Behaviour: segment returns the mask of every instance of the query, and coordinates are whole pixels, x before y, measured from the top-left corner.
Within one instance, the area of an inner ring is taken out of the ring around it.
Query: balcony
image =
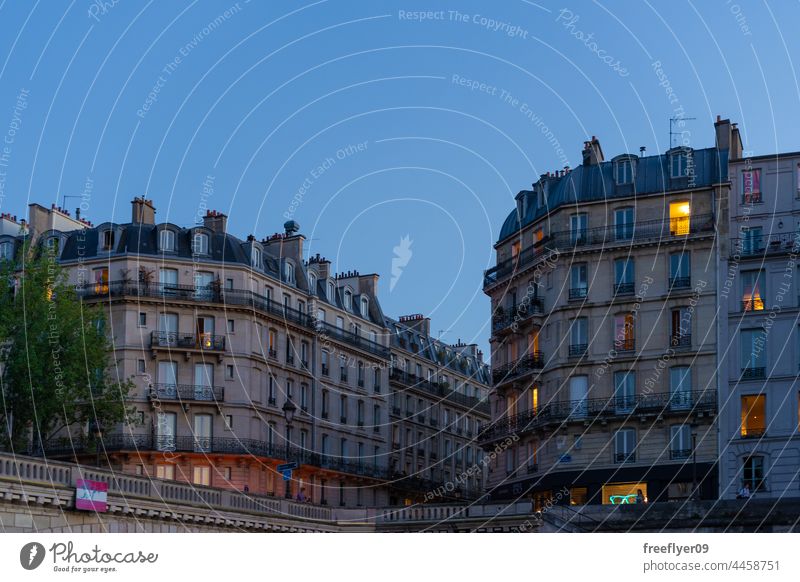
[[[789,232],[785,233],[781,233],[762,235],[731,239],[731,258],[756,258],[770,256],[796,254],[800,251],[800,236],[798,233]]]
[[[752,298],[743,300],[741,303],[741,312],[757,312],[764,311],[765,307],[764,301],[762,297],[758,296]]]
[[[342,342],[367,352],[378,357],[386,359],[390,358],[390,352],[389,348],[366,338],[356,333],[344,330],[337,327],[326,322],[315,320],[316,329],[320,336],[321,342],[328,338],[332,338],[337,341]]]
[[[743,426],[740,431],[740,435],[742,439],[755,438],[763,438],[766,434],[766,426]]]
[[[574,288],[569,288],[569,300],[578,300],[585,299],[588,295],[588,287],[578,287]]]
[[[269,357],[272,358],[277,358],[277,352],[275,349],[271,348],[269,348],[268,353]]]
[[[313,322],[308,314],[276,302],[251,291],[236,289],[222,289],[217,283],[205,286],[183,285],[137,281],[113,281],[101,285],[92,283],[76,286],[76,292],[79,297],[86,299],[104,299],[129,297],[138,299],[151,298],[163,301],[202,303],[213,303],[231,306],[240,306],[250,308],[302,326],[314,330]]]
[[[537,463],[533,463],[531,464],[527,464],[526,466],[526,470],[528,474],[530,474],[538,472],[538,465]]]
[[[766,375],[765,372],[765,367],[750,367],[741,369],[741,380],[753,380],[764,379]]]
[[[691,347],[691,334],[673,334],[670,338],[670,347],[677,349],[687,349]]]
[[[506,416],[495,421],[481,432],[479,439],[484,445],[511,435],[560,425],[565,422],[592,422],[596,420],[606,421],[649,416],[656,418],[666,415],[687,416],[694,413],[705,412],[717,412],[716,394],[711,389],[704,391],[642,394],[626,396],[620,407],[620,399],[615,397],[553,402],[547,404],[536,409],[522,412],[510,417]]]
[[[620,225],[612,225],[582,230],[578,233],[570,231],[555,232],[520,252],[517,256],[502,261],[484,272],[484,287],[495,285],[508,276],[534,266],[542,259],[556,252],[566,252],[574,250],[606,250],[613,246],[626,246],[644,244],[680,242],[693,235],[714,235],[714,216],[709,214],[691,216],[687,218],[644,221],[626,224],[621,229]]]
[[[455,392],[445,387],[442,383],[434,382],[404,371],[398,368],[392,368],[390,371],[390,380],[400,384],[405,387],[417,389],[425,392],[438,398],[473,409],[478,412],[488,415],[489,411],[488,402],[482,401],[474,397]],[[433,427],[436,421],[432,418],[431,423]]]
[[[223,401],[224,395],[224,389],[219,387],[200,385],[171,384],[165,383],[158,383],[152,385],[148,393],[149,398],[154,401],[161,400],[191,401],[206,402],[219,402]]]
[[[582,357],[587,354],[588,348],[588,344],[575,344],[569,345],[568,349],[568,353],[569,357]]]
[[[527,322],[530,318],[536,315],[543,315],[544,311],[544,306],[542,298],[531,298],[530,300],[507,308],[498,307],[492,319],[492,331],[495,335],[510,331],[515,333],[520,326]]]
[[[526,355],[513,362],[502,365],[492,370],[492,378],[495,385],[502,383],[507,382],[531,372],[541,370],[544,366],[544,356],[542,352],[537,351]]]
[[[691,287],[691,277],[687,276],[680,276],[676,277],[669,277],[669,286],[670,290],[686,289]]]
[[[615,296],[624,295],[630,295],[634,294],[635,287],[633,282],[626,282],[624,283],[618,283],[614,284],[613,288],[613,292]]]
[[[151,348],[157,348],[190,349],[206,351],[224,351],[225,347],[225,336],[215,335],[205,333],[187,334],[175,332],[153,331],[151,334]]]
[[[635,351],[635,338],[626,338],[624,339],[617,339],[614,343],[614,347],[617,352],[631,352]]]
[[[630,452],[616,452],[614,455],[614,463],[632,463],[636,461],[636,454],[634,450]]]
[[[692,454],[692,449],[670,449],[670,460],[685,460],[690,458]]]

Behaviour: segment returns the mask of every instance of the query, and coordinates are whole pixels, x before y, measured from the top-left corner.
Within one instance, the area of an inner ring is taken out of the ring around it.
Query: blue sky
[[[481,272],[494,261],[492,245],[517,193],[544,172],[579,163],[582,141],[597,134],[607,157],[645,147],[650,154],[668,149],[669,118],[679,112],[698,119],[687,123],[689,146],[713,146],[713,120],[718,113],[740,124],[747,149],[759,153],[800,149],[796,129],[800,124],[797,23],[800,11],[798,3],[672,2],[359,2],[152,2],[116,1],[0,1],[0,134],[9,139],[0,210],[23,216],[28,202],[53,203],[90,190],[88,219],[129,221],[131,197],[145,193],[155,201],[158,219],[190,225],[202,202],[203,182],[214,184],[207,206],[228,213],[231,233],[262,237],[281,230],[287,215],[299,222],[309,250],[329,257],[337,271],[356,270],[381,274],[381,302],[387,315],[421,312],[433,318],[432,330],[446,341],[465,340],[487,345],[489,305],[481,290]],[[393,251],[407,235],[412,240],[408,261],[390,293]]]

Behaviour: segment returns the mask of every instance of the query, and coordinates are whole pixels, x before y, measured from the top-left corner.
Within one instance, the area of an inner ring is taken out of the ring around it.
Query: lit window
[[[160,231],[159,236],[159,249],[162,251],[175,251],[175,232],[165,229]]]
[[[619,351],[630,351],[634,350],[634,344],[635,340],[634,331],[634,317],[632,313],[626,313],[621,315],[615,316],[614,323],[614,335],[615,349]]]
[[[193,469],[193,484],[201,485],[210,486],[210,477],[211,475],[209,466],[195,466]]]
[[[746,271],[742,272],[742,311],[759,311],[764,310],[764,302],[763,298],[765,295],[763,281],[764,279],[762,270],[756,271]]]
[[[742,200],[744,204],[750,204],[763,202],[760,187],[760,168],[742,171]]]
[[[93,270],[94,280],[94,292],[97,294],[104,294],[108,293],[109,287],[108,289],[109,273],[107,268],[101,268]]]
[[[156,466],[156,477],[161,479],[175,480],[175,465],[165,465],[161,464]]]
[[[686,200],[681,202],[673,202],[669,204],[670,233],[673,235],[688,235],[690,232],[690,226],[691,204]]]
[[[762,393],[758,395],[746,395],[741,397],[741,429],[740,433],[742,437],[758,437],[763,436],[766,430],[765,408],[766,398]]]

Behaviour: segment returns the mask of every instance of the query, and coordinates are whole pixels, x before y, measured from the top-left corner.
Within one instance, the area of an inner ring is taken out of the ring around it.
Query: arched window
[[[284,265],[284,282],[291,284],[295,284],[295,267],[293,263],[289,260],[285,260]]]
[[[351,290],[350,289],[346,289],[344,293],[344,305],[345,309],[350,310],[352,309],[352,299],[353,295]]]
[[[327,289],[327,297],[330,302],[333,302],[335,297],[335,286],[333,282],[328,282]]]
[[[14,248],[12,242],[7,241],[0,243],[0,260],[9,260],[13,259],[14,253]]]
[[[317,281],[317,277],[315,273],[309,271],[308,275],[309,289],[310,293],[314,294],[316,293]]]
[[[208,254],[209,248],[209,238],[207,234],[200,232],[196,232],[193,237],[192,248],[193,254]]]
[[[251,260],[251,265],[257,268],[261,268],[262,262],[262,252],[260,248],[254,246],[252,249]]]
[[[162,229],[159,234],[159,249],[163,252],[173,252],[175,249],[175,232],[167,229]]]
[[[366,297],[362,297],[360,301],[360,312],[362,317],[366,319],[367,317],[368,319],[369,307],[369,302],[367,298]]]

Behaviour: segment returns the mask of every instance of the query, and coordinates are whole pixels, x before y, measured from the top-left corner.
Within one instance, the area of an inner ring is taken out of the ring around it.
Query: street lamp
[[[697,479],[697,466],[696,462],[697,440],[697,426],[694,424],[690,425],[692,441],[692,500],[698,500],[699,496],[697,490],[698,486]]]
[[[101,442],[103,435],[103,431],[102,426],[99,421],[96,420],[91,423],[90,427],[90,431],[95,441],[96,453],[96,466],[99,467],[100,465],[100,448]]]
[[[291,399],[287,399],[282,408],[287,425],[287,442],[286,446],[287,454],[287,463],[289,460],[289,453],[291,444],[290,439],[290,429],[296,411],[296,407]],[[291,499],[291,480],[287,478],[285,488],[285,496],[287,499]]]

